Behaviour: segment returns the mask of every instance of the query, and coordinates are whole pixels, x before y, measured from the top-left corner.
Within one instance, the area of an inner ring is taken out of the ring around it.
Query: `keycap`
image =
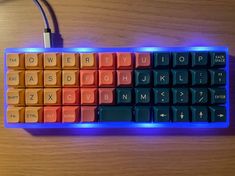
[[[43,69],[43,53],[25,53],[25,68],[28,69]]]
[[[155,52],[154,55],[154,68],[165,67],[167,68],[168,67],[170,63],[170,59],[171,55],[169,52]]]
[[[79,85],[79,71],[77,70],[63,70],[62,75],[62,86],[65,87],[78,87]]]
[[[191,106],[192,118],[192,122],[208,122],[209,118],[208,120],[208,110],[206,106]]]
[[[83,88],[79,89],[81,90],[81,105],[96,105],[98,103],[97,98],[97,89],[95,88]]]
[[[210,74],[211,81],[211,85],[225,85],[226,83],[226,72],[223,70],[209,70]]]
[[[75,123],[80,121],[80,110],[79,106],[63,106],[62,109],[62,122],[65,123]]]
[[[44,69],[61,69],[61,53],[44,53]]]
[[[60,106],[45,106],[44,109],[44,113],[43,115],[44,119],[44,123],[54,123],[61,122],[61,111],[62,111]]]
[[[44,102],[43,101],[43,89],[26,89],[25,92],[25,101],[26,105],[36,106],[40,106],[38,105],[42,106]]]
[[[207,88],[191,88],[190,91],[191,89],[192,100],[192,104],[204,104],[208,102],[208,93]]]
[[[8,107],[7,110],[7,123],[24,123],[25,108],[23,107]]]
[[[80,68],[83,69],[96,69],[97,65],[97,61],[96,54],[94,53],[81,53],[80,56]]]
[[[136,106],[135,109],[135,122],[150,122],[151,114],[150,107],[142,106]]]
[[[26,107],[25,110],[25,123],[42,123],[43,121],[43,107]]]
[[[80,93],[79,88],[63,88],[62,91],[62,104],[65,105],[79,105],[80,103]]]
[[[132,71],[130,70],[118,70],[117,73],[117,86],[124,87],[132,87],[132,79],[133,81],[132,75]]]
[[[187,52],[175,52],[177,53],[173,53],[173,67],[184,67],[184,68],[188,66],[189,62],[189,53]]]
[[[62,81],[61,76],[62,78],[61,74],[61,71],[59,70],[45,70],[44,73],[44,86],[47,87],[61,87],[61,79]]]
[[[62,69],[79,69],[79,60],[80,58],[78,53],[62,53]]]
[[[115,98],[114,100],[115,93],[115,89],[113,88],[100,88],[99,91],[99,104],[111,105],[115,103]]]
[[[143,69],[150,68],[151,66],[151,57],[150,53],[135,53],[135,68],[139,69]]]
[[[192,67],[200,67],[200,68],[204,66],[204,67],[207,66],[209,58],[207,57],[209,56],[208,52],[194,52],[190,53],[192,54]]]
[[[157,86],[168,85],[170,81],[170,77],[169,70],[154,70],[153,72],[154,80],[154,84],[155,88]]]
[[[136,104],[149,104],[151,101],[151,93],[149,88],[136,88],[135,91],[135,100]]]
[[[81,70],[80,73],[80,86],[83,87],[96,87],[97,85],[98,75],[96,70]]]
[[[20,106],[24,106],[25,104],[25,90],[23,89],[8,89],[7,94],[7,103],[10,105]]]
[[[148,70],[135,70],[135,86],[138,87],[149,87],[151,84],[151,72]]]
[[[153,121],[156,122],[169,122],[170,120],[170,110],[169,106],[154,106],[153,109],[153,115],[154,113],[153,118],[154,118]]]
[[[224,52],[212,52],[210,53],[211,59],[211,66],[214,67],[225,67],[226,63],[226,53]]]
[[[99,73],[99,87],[114,87],[116,86],[115,82],[116,83],[115,75],[116,77],[116,75],[114,70],[100,70]]]
[[[168,88],[155,88],[153,89],[154,95],[154,103],[157,104],[166,104],[170,102],[170,92]]]
[[[189,99],[189,95],[188,90],[187,88],[174,88],[172,89],[173,99],[173,104],[184,104],[188,103]]]
[[[199,69],[201,70],[190,70],[192,80],[190,81],[192,81],[192,85],[194,86],[201,85],[206,85],[208,82],[208,75],[207,70]]]
[[[188,84],[188,71],[186,70],[172,70],[173,78],[173,85],[183,85]]]
[[[117,88],[116,90],[117,104],[131,104],[133,100],[132,99],[132,89],[130,88]]]
[[[93,106],[81,106],[81,122],[93,122],[97,121],[97,115],[96,117],[97,111],[97,107]]]
[[[226,108],[222,106],[211,106],[210,108],[209,106],[211,117],[211,122],[225,122],[226,120]]]
[[[25,86],[28,87],[43,87],[44,83],[43,82],[43,71],[41,70],[35,71],[37,70],[33,71],[30,71],[26,70],[25,73]]]
[[[99,53],[99,69],[104,70],[102,69],[107,70],[114,70],[116,67],[116,58],[115,53]]]
[[[44,105],[61,105],[61,88],[45,88],[44,91]]]
[[[117,55],[117,69],[125,69],[123,70],[128,69],[132,69],[134,65],[132,53],[124,52],[118,52]]]
[[[99,109],[99,118],[100,122],[116,122],[114,121],[125,122],[132,121],[132,107],[130,106],[114,106],[108,107],[110,106],[100,106]]]
[[[24,57],[25,57],[23,53],[8,53],[6,56],[6,64],[8,68],[17,69],[23,69],[25,68]]]
[[[15,71],[8,71],[7,74],[7,84],[10,88],[10,86],[15,87],[24,87],[25,85],[24,75],[24,71],[17,71],[13,70]]]
[[[174,106],[172,107],[173,115],[173,122],[189,122],[189,110],[187,106]]]
[[[211,100],[210,100],[212,104],[224,104],[226,101],[226,92],[225,88],[211,88],[209,89],[210,93]]]

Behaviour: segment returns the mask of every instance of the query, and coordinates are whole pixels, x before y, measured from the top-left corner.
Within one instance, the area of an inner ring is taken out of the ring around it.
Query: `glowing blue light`
[[[103,123],[99,122],[95,123],[34,123],[21,123],[11,124],[7,123],[6,116],[7,105],[6,100],[7,85],[6,82],[6,75],[4,75],[4,123],[5,127],[10,128],[227,128],[229,125],[229,121],[230,117],[229,110],[230,105],[229,102],[229,56],[227,47],[204,47],[171,47],[167,48],[159,47],[148,47],[126,48],[9,48],[5,50],[4,61],[4,73],[8,72],[7,71],[6,60],[6,53],[35,52],[95,52],[154,52],[169,51],[174,52],[197,51],[217,51],[226,52],[227,59],[226,60],[226,67],[225,69],[228,74],[226,74],[226,96],[227,96],[226,100],[227,118],[226,122],[206,123],[170,123],[172,122],[166,123],[139,123],[131,122]]]

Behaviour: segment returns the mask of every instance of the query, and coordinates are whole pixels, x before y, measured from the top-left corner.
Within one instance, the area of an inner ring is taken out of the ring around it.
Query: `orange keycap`
[[[95,88],[82,88],[81,91],[81,105],[93,105],[97,104],[97,89]]]
[[[80,115],[79,106],[63,106],[62,109],[62,122],[65,122],[72,123],[80,121]]]
[[[135,67],[138,68],[150,68],[151,64],[151,60],[150,53],[135,53],[136,58],[135,61]]]
[[[132,71],[130,70],[118,70],[117,73],[117,86],[131,86],[132,84]]]
[[[80,68],[83,69],[96,69],[97,65],[97,61],[96,54],[94,53],[81,53],[80,56]]]
[[[132,54],[130,53],[117,53],[117,69],[132,69],[133,67],[133,61]]]
[[[7,57],[6,60],[6,64],[8,68],[19,69],[24,69],[25,65],[24,56],[25,58],[24,54],[20,53],[8,53],[6,57]]]
[[[95,122],[96,120],[96,111],[98,109],[94,106],[81,106],[81,122]]]
[[[114,90],[116,89],[112,88],[100,88],[99,91],[99,104],[113,104],[114,102]]]
[[[63,53],[62,56],[62,68],[65,69],[79,69],[79,54],[73,53]]]
[[[44,69],[61,69],[61,54],[59,53],[44,53]]]
[[[115,69],[115,64],[116,66],[115,61],[115,54],[113,53],[99,53],[99,69]]]
[[[25,110],[25,123],[38,123],[43,122],[43,107],[26,107]]]
[[[24,116],[25,108],[23,107],[8,107],[7,110],[7,122],[10,123],[20,123],[24,122]]]
[[[97,71],[95,70],[81,70],[80,73],[80,86],[83,87],[96,87],[97,85]]]
[[[10,70],[12,71],[8,71],[7,74],[7,84],[8,86],[19,87],[24,87],[25,85],[24,75],[25,75],[24,71],[16,71]]]
[[[44,109],[44,121],[45,123],[49,122],[50,123],[61,122],[61,107],[59,106],[49,107],[51,106],[45,106]]]
[[[43,69],[43,54],[41,53],[25,53],[25,68],[28,69]]]
[[[63,70],[62,75],[62,85],[65,87],[78,87],[79,85],[79,71],[77,70]]]
[[[63,88],[62,93],[62,100],[64,105],[78,105],[79,103],[80,97],[80,93],[78,88]]]
[[[113,70],[99,70],[99,86],[102,87],[115,87],[115,71]]]

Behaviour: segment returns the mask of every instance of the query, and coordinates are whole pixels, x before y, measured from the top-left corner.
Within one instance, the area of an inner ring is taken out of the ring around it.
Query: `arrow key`
[[[174,106],[172,107],[173,115],[173,122],[189,122],[189,110],[187,106]]]
[[[211,108],[210,106],[211,121],[212,122],[225,122],[226,120],[226,108],[223,106],[212,106]]]
[[[155,106],[153,109],[154,113],[153,111],[154,115],[154,122],[169,122],[170,120],[170,108],[167,106]]]
[[[192,118],[192,122],[208,122],[208,110],[206,106],[191,106]]]

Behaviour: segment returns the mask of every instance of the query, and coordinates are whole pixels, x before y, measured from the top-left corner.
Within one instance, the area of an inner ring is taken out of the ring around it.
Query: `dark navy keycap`
[[[170,120],[170,108],[167,106],[154,106],[153,111],[153,115],[154,113],[153,117],[154,117],[153,121],[156,122],[169,122]]]
[[[164,104],[169,103],[170,99],[170,92],[168,88],[155,88],[153,89],[154,95],[154,103],[157,104]]]
[[[207,106],[191,106],[192,118],[192,122],[208,122],[208,110]]]
[[[191,78],[192,84],[193,86],[198,85],[206,85],[208,82],[208,74],[207,70],[190,70],[192,79]]]
[[[185,70],[181,69],[183,70],[172,70],[173,78],[173,85],[181,85],[188,84],[188,70],[184,69]]]
[[[189,53],[187,52],[175,52],[177,53],[173,53],[173,67],[184,67],[188,66],[189,62]]]
[[[135,121],[138,122],[150,122],[151,118],[151,114],[150,107],[146,106],[136,106],[135,109]]]
[[[173,97],[173,104],[184,104],[188,103],[189,99],[189,97],[188,88],[174,88],[172,89]]]
[[[117,104],[131,104],[132,102],[132,89],[130,88],[117,88],[116,90]]]
[[[151,82],[151,71],[149,70],[135,70],[135,86],[138,87],[144,87],[148,86],[146,87],[150,86]]]
[[[207,66],[208,62],[208,52],[193,52],[191,53],[192,55],[192,67],[198,67]]]
[[[174,106],[172,107],[173,117],[173,122],[189,122],[189,110],[188,106]]]
[[[170,77],[169,74],[169,70],[154,70],[153,75],[154,73],[154,86],[158,86],[167,85],[169,84]]]
[[[224,52],[213,52],[209,55],[211,55],[211,66],[214,67],[225,67],[226,63],[226,53]]]
[[[100,106],[99,109],[99,121],[102,122],[118,122],[116,121],[123,122],[128,122],[132,121],[132,106]]]
[[[135,100],[136,104],[149,104],[151,100],[150,90],[152,89],[146,88],[135,88]]]
[[[225,122],[226,120],[226,108],[222,106],[211,106],[210,108],[209,106],[211,117],[211,122]]]
[[[207,103],[208,99],[208,92],[207,88],[192,88],[190,89],[192,98],[192,104],[203,104]]]
[[[226,83],[226,72],[224,70],[220,70],[219,69],[215,70],[209,70],[210,74],[211,81],[211,85],[225,85]]]
[[[224,88],[210,88],[209,91],[210,91],[211,103],[212,104],[222,104],[226,103],[226,89]]]
[[[158,52],[154,53],[154,68],[164,67],[168,67],[170,63],[170,53],[166,52]]]

